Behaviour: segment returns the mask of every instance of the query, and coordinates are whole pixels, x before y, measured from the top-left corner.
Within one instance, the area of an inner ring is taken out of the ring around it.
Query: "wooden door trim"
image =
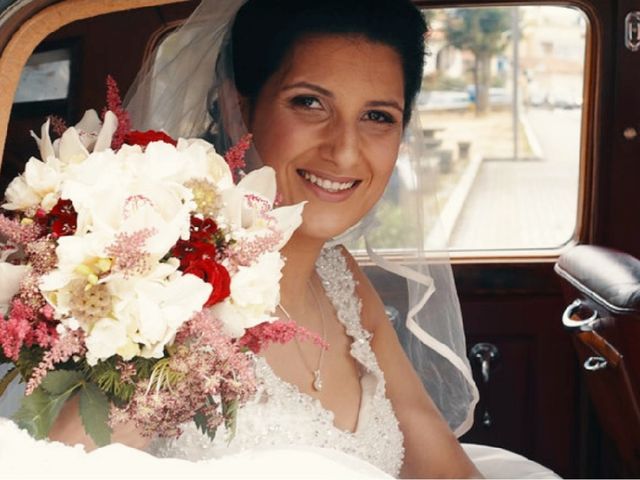
[[[137,8],[142,8],[182,2],[189,0],[110,0],[106,1],[84,0],[64,0],[53,3],[49,0],[35,0],[9,7],[12,11],[4,15],[11,15],[2,22],[0,36],[0,43],[3,47],[0,53],[0,89],[3,93],[0,97],[0,151],[4,151],[8,125],[14,97],[16,93],[21,73],[29,57],[38,45],[51,33],[72,22],[105,14]],[[10,38],[4,39],[1,32],[11,31]],[[18,26],[14,31],[11,27],[19,22]],[[3,163],[0,157],[0,169]]]

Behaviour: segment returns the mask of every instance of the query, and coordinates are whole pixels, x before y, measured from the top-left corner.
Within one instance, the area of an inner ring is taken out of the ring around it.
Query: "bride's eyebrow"
[[[285,91],[300,87],[307,88],[313,90],[322,95],[332,98],[334,97],[333,93],[326,89],[322,87],[315,84],[303,81],[294,83],[283,86],[281,91]]]
[[[398,102],[391,100],[387,100],[389,101],[373,101],[367,102],[367,106],[372,107],[385,107],[392,108],[397,110],[401,113],[404,113],[404,109]]]

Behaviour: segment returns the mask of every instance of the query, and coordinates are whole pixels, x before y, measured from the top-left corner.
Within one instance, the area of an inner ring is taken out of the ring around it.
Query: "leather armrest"
[[[640,314],[640,261],[628,254],[610,249],[591,245],[579,245],[561,255],[554,267],[557,274],[590,299],[598,303],[613,313],[624,314]]]

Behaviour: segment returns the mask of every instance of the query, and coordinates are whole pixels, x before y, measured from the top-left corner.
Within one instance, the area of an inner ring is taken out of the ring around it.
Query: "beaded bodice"
[[[299,391],[297,387],[280,379],[262,357],[255,356],[256,374],[258,381],[258,391],[255,397],[240,410],[237,420],[237,432],[229,443],[225,432],[219,432],[213,441],[198,431],[194,424],[185,425],[184,433],[176,440],[154,442],[150,449],[153,454],[165,457],[178,457],[196,461],[252,448],[265,446],[280,447],[298,445],[333,448],[363,458],[393,476],[397,476],[401,467],[404,453],[403,438],[390,402],[385,396],[385,381],[369,342],[371,334],[362,327],[360,319],[361,304],[355,293],[355,282],[343,256],[337,248],[324,250],[318,260],[316,267],[324,288],[336,311],[339,321],[344,325],[346,333],[352,338],[351,355],[361,365],[363,373],[361,378],[362,394],[356,429],[352,432],[342,430],[334,426],[334,413],[324,408],[319,400]]]

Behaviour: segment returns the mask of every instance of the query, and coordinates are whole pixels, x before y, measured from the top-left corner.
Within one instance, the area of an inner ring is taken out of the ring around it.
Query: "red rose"
[[[150,143],[156,141],[162,141],[176,146],[177,142],[164,132],[150,130],[142,132],[133,130],[126,133],[124,137],[124,143],[130,145],[137,145],[145,147]]]
[[[209,307],[222,301],[230,295],[230,276],[225,267],[210,259],[201,259],[190,263],[188,267],[184,270],[184,274],[192,274],[200,278],[206,282],[212,285],[213,289],[211,295],[204,305],[204,307]]]

